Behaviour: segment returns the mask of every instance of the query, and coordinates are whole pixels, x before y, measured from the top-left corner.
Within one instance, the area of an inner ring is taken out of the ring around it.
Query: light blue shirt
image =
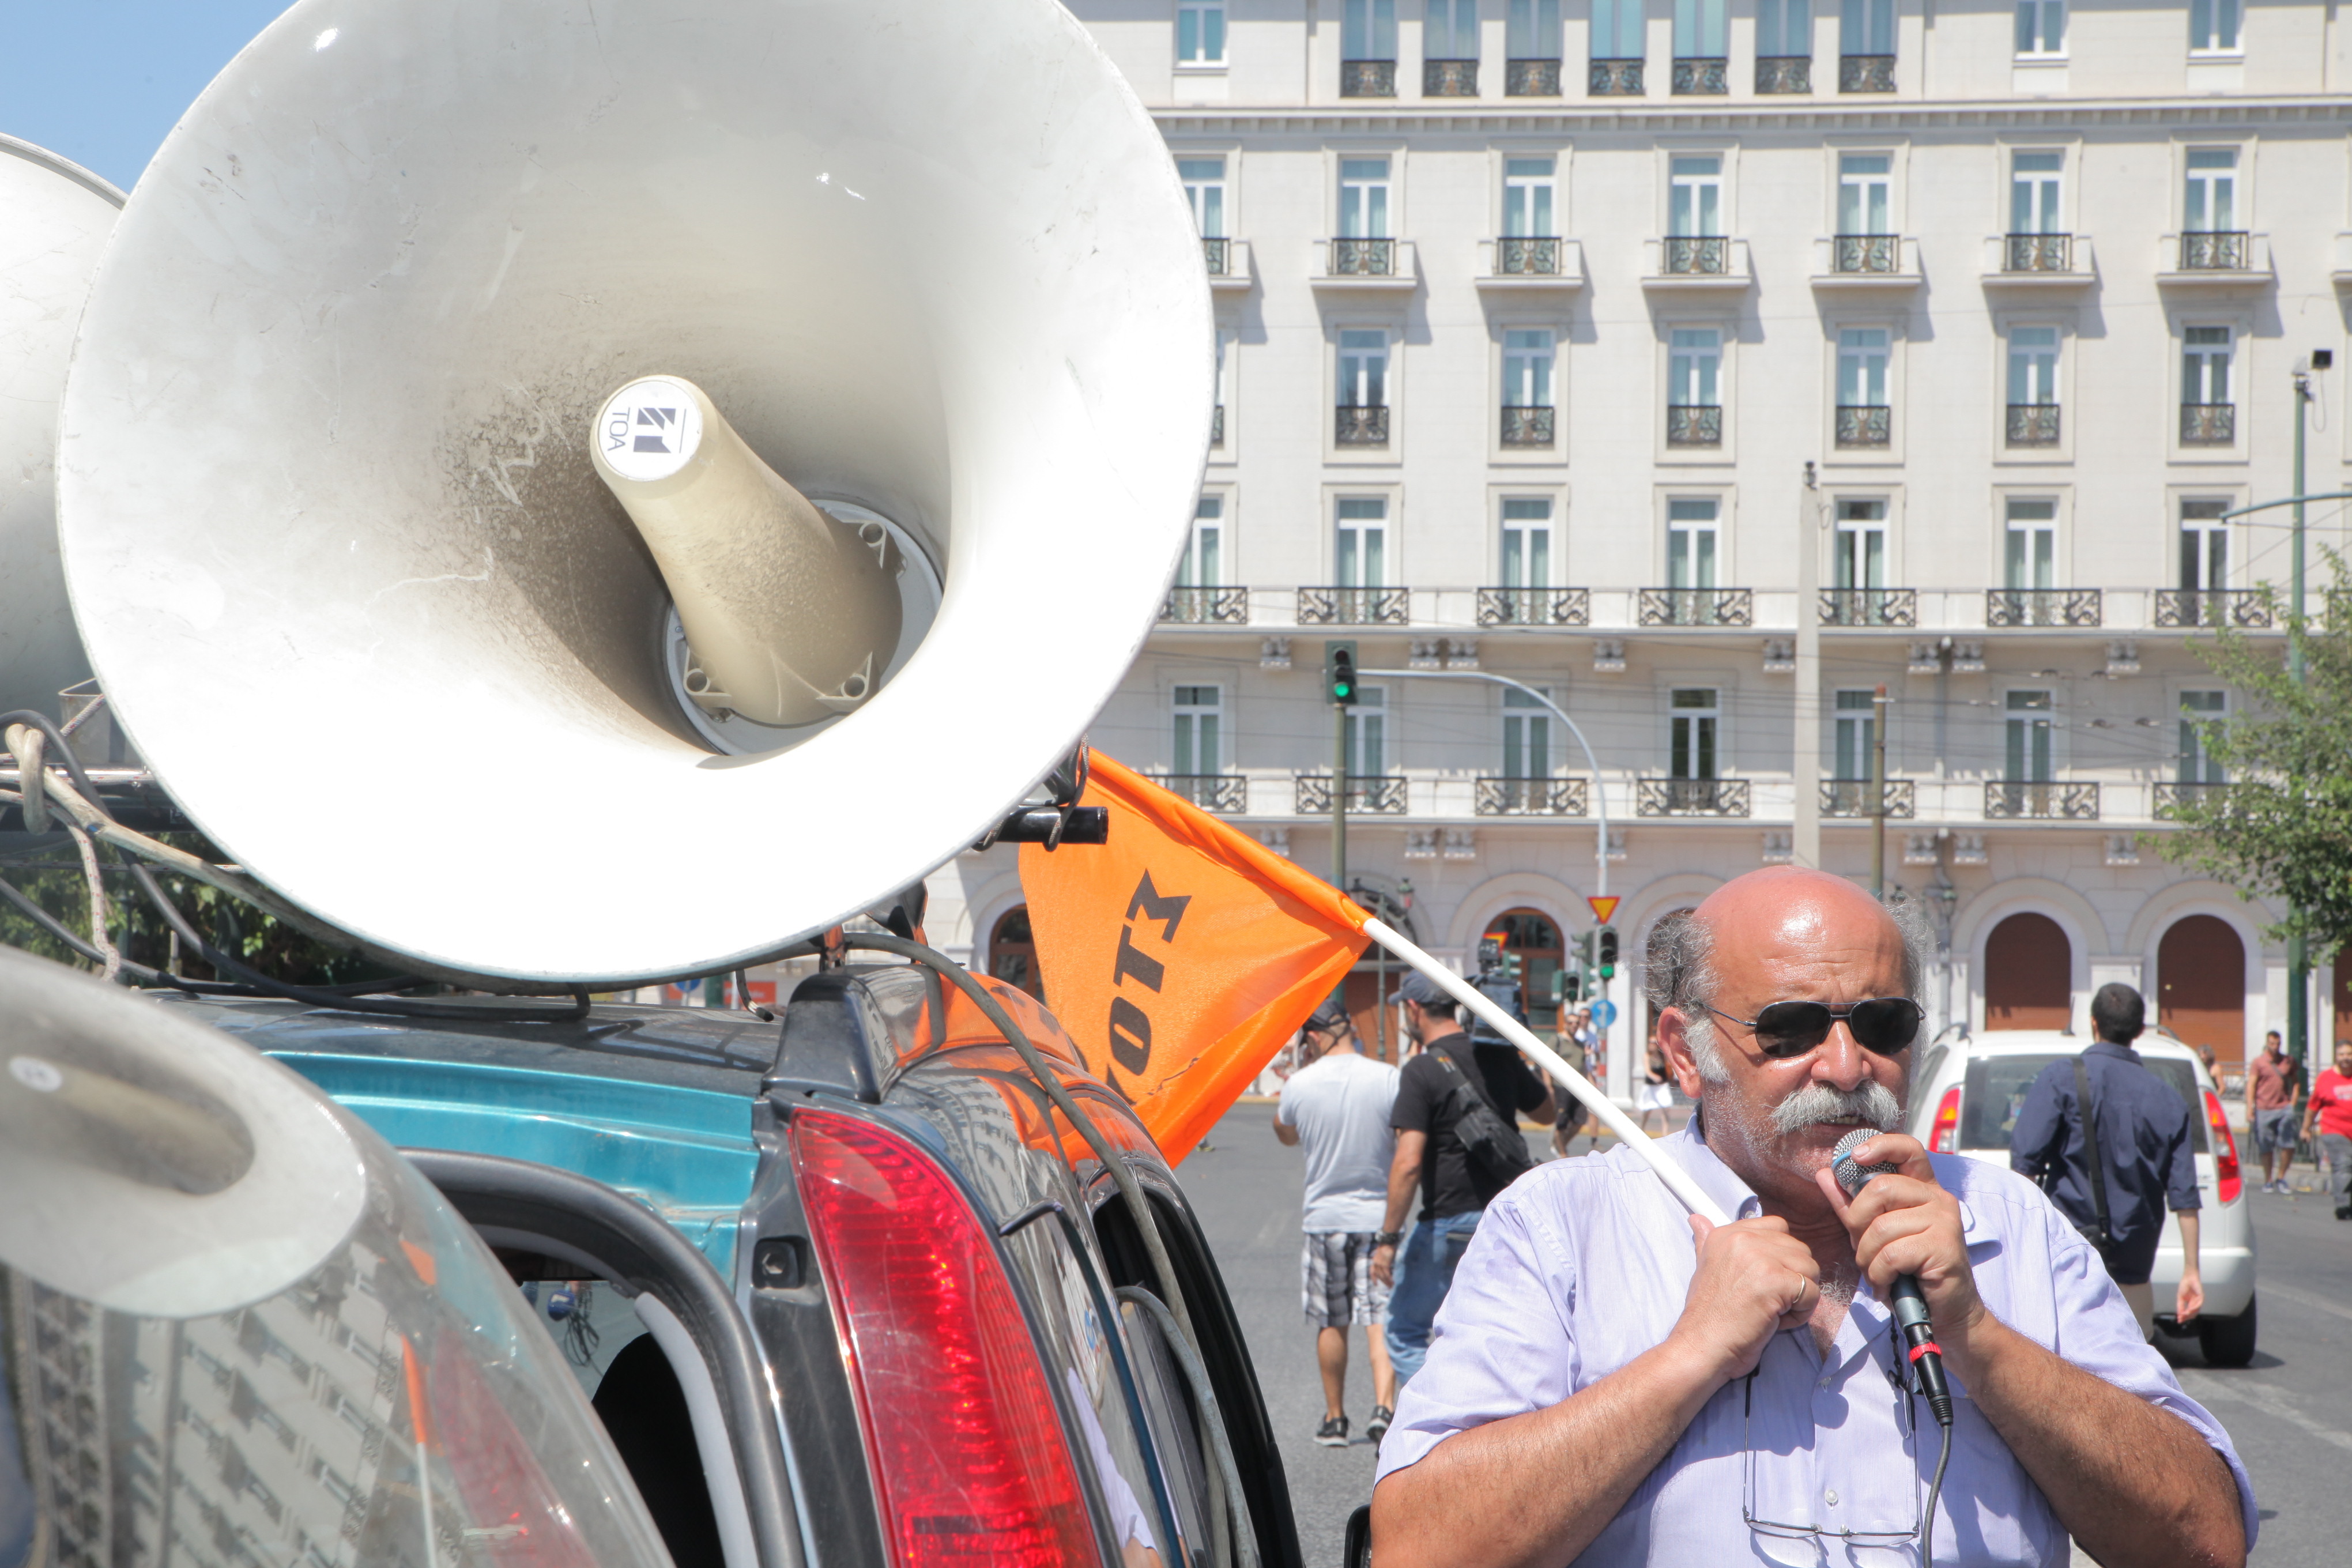
[[[1685,1209],[1630,1148],[1549,1163],[1523,1177],[1488,1207],[1439,1315],[1425,1367],[1405,1388],[1378,1459],[1381,1478],[1413,1465],[1453,1433],[1557,1405],[1664,1342],[1684,1308],[1696,1258]],[[1578,1562],[1726,1565],[1748,1563],[1892,1564],[1917,1561],[1916,1542],[1894,1549],[1773,1538],[1750,1531],[1742,1517],[1752,1456],[1755,1516],[1781,1523],[1866,1532],[1911,1531],[1937,1458],[1938,1434],[1925,1401],[1899,1393],[1890,1380],[1900,1337],[1864,1281],[1826,1359],[1805,1327],[1773,1336],[1753,1377],[1720,1388]],[[1972,1271],[1983,1302],[2003,1323],[2097,1376],[2187,1420],[2231,1465],[2252,1547],[2257,1513],[2250,1480],[2221,1424],[2183,1391],[2088,1245],[2031,1183],[2001,1168],[1963,1157],[1933,1155],[1937,1182],[1959,1199]],[[1956,1410],[1951,1461],[1933,1527],[1937,1565],[2065,1563],[2068,1538],[2043,1495],[1952,1375]],[[1755,1194],[1689,1129],[1662,1141],[1665,1150],[1725,1210],[1744,1220],[1761,1213]],[[1559,1483],[1529,1474],[1530,1489]]]

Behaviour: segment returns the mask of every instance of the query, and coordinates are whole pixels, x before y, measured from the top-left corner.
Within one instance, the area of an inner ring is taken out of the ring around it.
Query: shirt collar
[[[2120,1045],[2099,1038],[2084,1048],[2082,1054],[2086,1056],[2096,1054],[2136,1063],[2141,1060],[2139,1054],[2131,1047]]]

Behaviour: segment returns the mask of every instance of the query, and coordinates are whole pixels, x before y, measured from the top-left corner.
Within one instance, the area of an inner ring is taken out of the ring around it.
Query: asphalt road
[[[2160,1342],[2189,1391],[2225,1422],[2253,1476],[2263,1519],[2254,1561],[2267,1568],[2315,1568],[2344,1563],[2352,1532],[2352,1223],[2338,1224],[2323,1196],[2284,1198],[2256,1194],[2261,1337],[2253,1365],[2231,1371],[2207,1368],[2193,1340]],[[1323,1414],[1311,1339],[1299,1308],[1300,1154],[1274,1140],[1269,1105],[1242,1105],[1221,1121],[1209,1147],[1188,1158],[1179,1173],[1207,1231],[1244,1327],[1283,1452],[1308,1568],[1338,1568],[1348,1513],[1369,1498],[1375,1451],[1360,1436],[1371,1388],[1360,1333],[1352,1336],[1347,1406],[1356,1435],[1345,1450],[1317,1447],[1311,1436]]]

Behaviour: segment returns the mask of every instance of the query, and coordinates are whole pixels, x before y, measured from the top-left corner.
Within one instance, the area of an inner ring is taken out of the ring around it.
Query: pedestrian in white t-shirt
[[[1371,1279],[1370,1260],[1384,1215],[1394,1138],[1390,1121],[1400,1070],[1360,1055],[1346,1012],[1333,1000],[1308,1019],[1297,1053],[1303,1065],[1283,1086],[1273,1130],[1283,1144],[1306,1148],[1302,1300],[1307,1322],[1317,1331],[1317,1352],[1328,1410],[1315,1439],[1325,1446],[1345,1447],[1349,1424],[1343,1409],[1349,1326],[1364,1327],[1374,1382],[1374,1403],[1366,1431],[1376,1445],[1390,1424],[1397,1389],[1383,1335],[1389,1289]]]

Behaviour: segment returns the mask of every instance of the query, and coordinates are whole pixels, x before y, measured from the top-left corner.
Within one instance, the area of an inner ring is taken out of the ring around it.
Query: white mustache
[[[1835,1121],[1860,1121],[1885,1133],[1898,1130],[1903,1117],[1903,1104],[1887,1088],[1871,1079],[1848,1092],[1822,1083],[1811,1083],[1775,1104],[1770,1114],[1775,1133],[1784,1137],[1809,1126]]]

